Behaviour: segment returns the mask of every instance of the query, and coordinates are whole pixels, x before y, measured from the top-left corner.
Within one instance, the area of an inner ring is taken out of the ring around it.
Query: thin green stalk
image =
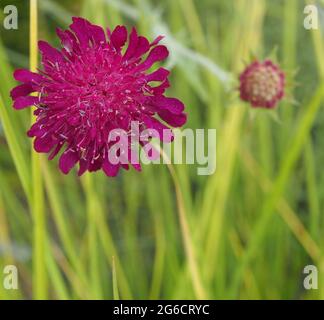
[[[36,299],[47,299],[47,278],[45,252],[46,232],[46,222],[44,208],[44,198],[42,182],[41,167],[41,161],[40,156],[36,153],[32,151],[32,204],[31,208],[34,221],[34,232],[33,255],[33,297]],[[34,72],[37,70],[38,60],[37,40],[38,38],[38,23],[37,0],[30,0],[30,70]],[[32,122],[34,121],[34,117],[32,114]]]
[[[317,187],[315,162],[314,159],[314,152],[312,142],[308,141],[307,145],[306,143],[304,162],[306,167],[306,174],[307,192],[310,211],[310,233],[317,241],[320,234],[320,206],[318,201],[319,197]]]
[[[90,262],[89,268],[90,272],[89,277],[92,287],[93,298],[98,299],[102,299],[103,295],[100,278],[101,277],[99,265],[99,249],[100,247],[98,243],[97,220],[98,201],[97,196],[95,193],[93,178],[89,173],[85,177],[85,188],[87,208],[87,216],[88,220],[87,225],[87,229],[88,253]]]
[[[202,280],[198,263],[196,256],[195,248],[194,244],[192,240],[192,234],[190,231],[188,220],[185,208],[184,200],[182,192],[180,185],[179,180],[173,166],[169,164],[168,167],[170,173],[173,181],[176,194],[177,203],[179,219],[181,230],[182,237],[187,258],[188,262],[188,266],[194,290],[197,298],[200,299],[207,299],[207,291],[202,281]],[[160,153],[167,163],[170,163],[168,157],[160,147],[156,146]]]
[[[49,243],[46,243],[46,252],[45,254],[46,264],[49,271],[49,277],[54,288],[56,292],[57,297],[62,300],[68,300],[69,298],[69,293],[67,288],[66,283],[56,262],[54,258],[53,257],[51,248]]]
[[[149,294],[150,299],[158,299],[161,289],[162,279],[164,272],[164,262],[165,258],[166,244],[165,237],[163,231],[165,230],[161,226],[162,223],[160,215],[157,215],[155,220],[156,240],[156,250],[153,269],[151,281],[150,296]]]
[[[98,210],[97,214],[97,226],[99,235],[107,261],[112,267],[112,258],[110,254],[113,254],[116,266],[119,271],[117,277],[118,275],[118,281],[121,294],[124,299],[132,300],[132,293],[130,288],[124,271],[120,260],[118,257],[117,253],[109,227],[106,222],[103,212],[100,210]]]
[[[113,256],[112,259],[112,270],[113,280],[112,278],[113,286],[113,294],[114,300],[119,300],[118,284],[117,279],[117,275],[115,261]]]

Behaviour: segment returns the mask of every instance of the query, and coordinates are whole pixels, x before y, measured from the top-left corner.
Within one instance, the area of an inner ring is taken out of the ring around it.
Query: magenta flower
[[[115,128],[125,130],[130,137],[149,129],[155,129],[159,134],[159,138],[163,139],[162,132],[170,127],[182,127],[186,121],[183,103],[176,99],[165,97],[164,92],[169,86],[168,77],[169,71],[161,67],[152,73],[147,72],[154,64],[167,58],[168,54],[167,47],[158,44],[163,37],[159,37],[151,43],[144,37],[138,35],[134,27],[130,33],[127,48],[123,49],[128,39],[126,27],[118,26],[111,32],[107,29],[107,38],[103,29],[78,16],[70,26],[70,30],[63,31],[58,29],[57,34],[61,40],[62,49],[58,50],[50,46],[47,42],[39,41],[39,47],[42,57],[43,70],[36,74],[24,69],[16,70],[14,74],[15,79],[23,83],[11,91],[15,109],[21,109],[31,106],[36,106],[35,114],[37,119],[28,132],[28,137],[35,137],[34,148],[39,153],[49,153],[49,159],[53,159],[63,148],[59,163],[60,170],[66,174],[79,162],[79,176],[86,171],[96,171],[102,169],[109,176],[116,176],[121,167],[128,169],[130,163],[137,170],[141,170],[140,164],[130,162],[131,148],[123,155],[127,163],[117,164],[112,162],[108,156],[108,150],[113,144],[108,137]],[[132,132],[131,122],[139,122],[139,133]],[[29,94],[37,92],[37,96]]]
[[[253,107],[266,108],[275,108],[280,100],[284,97],[285,83],[285,74],[281,69],[270,60],[266,60],[263,62],[256,61],[249,65],[240,76],[240,93],[241,99],[250,103]]]

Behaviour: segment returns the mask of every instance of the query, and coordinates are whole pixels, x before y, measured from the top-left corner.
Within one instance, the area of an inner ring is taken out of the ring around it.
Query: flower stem
[[[175,191],[178,210],[178,214],[181,232],[189,269],[194,291],[197,299],[199,300],[203,300],[207,299],[208,295],[207,291],[203,283],[201,273],[196,256],[196,249],[192,237],[187,216],[183,195],[178,177],[176,172],[172,164],[167,164],[171,162],[167,154],[163,151],[159,145],[154,144],[155,147],[166,161],[168,169],[170,173],[172,180],[174,184]]]
[[[45,258],[45,250],[44,246],[46,242],[46,226],[44,208],[44,198],[41,173],[40,156],[36,153],[32,151],[32,203],[31,207],[34,225],[33,262],[33,297],[36,299],[46,299],[47,295],[47,280]],[[30,70],[34,72],[36,71],[38,63],[37,51],[37,41],[38,37],[37,32],[37,0],[30,0]],[[34,123],[34,116],[32,113],[31,119]]]

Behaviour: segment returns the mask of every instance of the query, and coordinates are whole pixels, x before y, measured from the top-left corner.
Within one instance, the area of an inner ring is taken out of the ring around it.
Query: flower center
[[[280,88],[280,78],[278,74],[269,66],[261,66],[249,75],[247,81],[247,91],[250,92],[252,99],[261,99],[264,101],[270,101],[277,96]]]

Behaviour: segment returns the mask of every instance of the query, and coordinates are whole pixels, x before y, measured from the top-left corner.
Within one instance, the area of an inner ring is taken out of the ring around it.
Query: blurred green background
[[[138,27],[140,33],[151,39],[162,33],[171,54],[166,66],[172,69],[170,96],[176,96],[185,102],[188,115],[187,128],[217,128],[217,172],[211,176],[197,176],[195,165],[145,166],[143,172],[123,172],[115,179],[108,178],[101,172],[78,178],[75,171],[65,177],[57,170],[57,159],[49,163],[43,156],[37,169],[33,164],[31,142],[25,133],[30,124],[30,111],[13,112],[9,92],[15,84],[11,74],[15,67],[29,67],[29,1],[0,0],[0,299],[203,299],[324,299],[323,217],[324,197],[324,176],[321,169],[324,159],[323,136],[324,130],[323,97],[324,62],[323,29],[308,31],[303,26],[305,5],[311,3],[318,4],[320,23],[323,15],[323,1],[285,0],[83,0],[41,0],[38,4],[38,23],[39,37],[59,47],[55,27],[67,28],[73,16],[82,16],[111,29],[118,24]],[[290,79],[289,89],[291,93],[275,112],[254,110],[239,101],[237,91],[237,77],[252,56],[265,57],[275,49],[278,60]],[[19,272],[19,290],[5,290],[2,285],[2,268],[9,264],[17,265]],[[16,5],[19,12],[19,30],[5,30],[3,26],[3,8],[8,4]],[[306,291],[303,286],[303,268],[311,263],[319,269],[319,289]],[[37,170],[43,179],[34,179]]]

